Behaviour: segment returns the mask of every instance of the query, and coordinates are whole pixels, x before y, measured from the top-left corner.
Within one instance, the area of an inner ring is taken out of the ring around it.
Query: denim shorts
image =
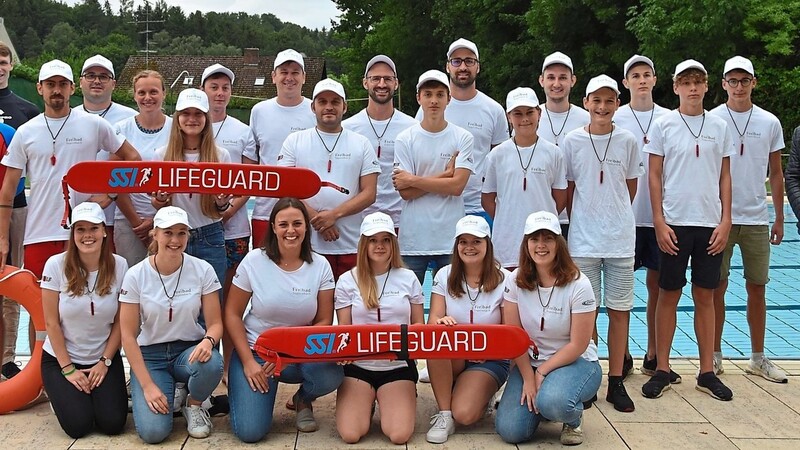
[[[506,382],[509,372],[509,367],[510,365],[509,360],[489,360],[481,362],[466,361],[464,372],[471,370],[481,371],[490,375],[496,382],[499,388]]]

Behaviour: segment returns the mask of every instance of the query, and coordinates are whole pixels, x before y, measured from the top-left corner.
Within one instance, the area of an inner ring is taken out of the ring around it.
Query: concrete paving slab
[[[615,428],[629,448],[635,449],[654,448],[679,448],[683,450],[695,449],[704,450],[712,448],[716,450],[731,449],[736,449],[735,445],[711,423],[662,423],[655,426],[651,423],[615,423]]]
[[[732,443],[741,450],[780,450],[800,448],[800,440],[792,439],[731,439]]]
[[[641,395],[641,386],[650,379],[644,375],[631,375],[625,381],[626,390],[635,404],[636,410],[632,413],[624,413],[616,411],[611,403],[605,400],[607,388],[607,379],[603,380],[598,396],[599,400],[595,405],[612,424],[635,422],[659,423],[672,422],[708,422],[705,418],[696,411],[690,404],[683,400],[681,393],[685,388],[685,384],[672,385],[670,390],[665,391],[661,398],[655,399],[648,399]],[[693,385],[689,388],[693,389]]]

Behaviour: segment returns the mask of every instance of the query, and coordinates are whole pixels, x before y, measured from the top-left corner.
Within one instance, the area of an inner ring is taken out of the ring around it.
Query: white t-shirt
[[[519,260],[519,247],[522,241],[525,221],[528,215],[536,211],[545,210],[557,215],[555,200],[552,195],[552,189],[567,189],[566,170],[562,150],[546,140],[539,139],[535,146],[519,147],[519,153],[513,140],[509,139],[493,149],[487,160],[487,166],[483,187],[483,193],[496,193],[496,207],[492,234],[495,256],[503,267],[517,267]],[[526,172],[522,169],[530,161]]]
[[[380,308],[369,310],[365,306],[356,281],[355,269],[348,270],[339,278],[335,292],[335,309],[351,307],[352,324],[409,324],[411,319],[411,304],[423,305],[424,299],[422,288],[415,274],[411,270],[403,268],[395,268],[384,274],[376,276]],[[354,362],[355,365],[367,370],[384,371],[407,367],[407,362],[400,360],[367,360]],[[381,315],[379,322],[378,318],[378,309]]]
[[[95,364],[103,354],[107,344],[118,308],[118,297],[125,273],[128,268],[125,259],[114,254],[115,264],[114,279],[109,294],[102,296],[86,292],[90,289],[95,291],[98,271],[90,272],[87,281],[89,289],[85,290],[83,295],[75,297],[68,293],[68,281],[65,275],[65,262],[66,252],[52,256],[48,259],[43,270],[41,288],[58,292],[58,305],[59,321],[68,353],[72,362],[81,365]],[[56,356],[48,335],[42,349],[52,356]]]
[[[329,263],[324,257],[316,253],[312,253],[312,264],[303,263],[301,267],[293,271],[285,271],[269,259],[263,251],[257,248],[250,251],[239,265],[233,280],[233,284],[244,291],[252,293],[249,307],[243,319],[249,345],[252,349],[258,337],[265,331],[278,326],[310,326],[317,313],[319,292],[334,289],[335,285],[333,274]]]
[[[311,100],[304,98],[299,105],[289,107],[278,105],[276,97],[258,103],[251,109],[250,126],[257,144],[258,155],[253,149],[247,148],[242,155],[263,165],[275,165],[282,146],[287,136],[294,132],[315,127],[316,123],[316,118],[311,109]],[[256,197],[252,219],[268,220],[274,206],[278,199],[266,197]]]
[[[123,303],[140,304],[140,333],[136,341],[141,346],[178,341],[198,341],[205,335],[205,331],[198,321],[202,305],[202,296],[216,292],[222,288],[213,268],[208,262],[184,253],[184,260],[182,268],[168,275],[160,275],[153,266],[149,256],[129,269],[125,275],[120,294],[119,301]],[[169,321],[170,302],[169,297],[174,294],[172,309],[172,322]]]
[[[56,119],[45,118],[44,114],[40,114],[23,125],[17,130],[2,160],[2,164],[24,171],[30,184],[30,191],[24,239],[24,245],[45,242],[65,241],[69,239],[69,231],[61,227],[61,219],[64,208],[64,201],[61,183],[64,176],[71,167],[79,162],[96,160],[98,153],[103,149],[115,153],[123,144],[126,138],[116,133],[111,125],[100,117],[81,110],[73,110],[67,117]],[[78,193],[70,188],[70,203],[73,207],[87,200],[92,195],[88,193]],[[54,144],[52,135],[57,135]],[[51,161],[55,154],[55,164]]]
[[[682,115],[676,109],[667,113],[654,122],[650,136],[650,142],[644,146],[644,152],[663,156],[662,187],[663,197],[662,204],[664,217],[668,225],[684,226],[717,227],[721,220],[721,206],[719,183],[723,158],[733,156],[735,152],[725,121],[714,115],[705,113],[697,116]],[[699,132],[699,139],[694,138]],[[699,152],[695,149],[699,144]]]
[[[330,210],[359,194],[360,177],[380,172],[380,167],[375,153],[368,139],[354,131],[343,129],[341,133],[324,133],[313,128],[291,134],[284,142],[277,162],[277,166],[302,167],[313,170],[322,180],[332,182],[349,190],[349,195],[324,186],[315,196],[305,200],[311,207],[318,211]],[[312,247],[321,254],[330,255],[355,254],[360,234],[360,228],[364,211],[338,219],[335,224],[339,231],[339,239],[329,242],[324,240],[316,230],[312,230]]]
[[[151,134],[142,132],[139,128],[134,117],[126,119],[121,122],[116,123],[115,127],[141,155],[142,161],[149,161],[157,159],[155,154],[156,150],[167,145],[169,137],[172,121],[172,117],[166,116],[164,126],[156,133]],[[135,193],[129,195],[132,204],[137,214],[143,218],[150,218],[154,217],[156,210],[152,205],[149,193]],[[122,212],[118,209],[115,215],[115,219],[120,220],[125,218]]]
[[[516,280],[518,270],[515,270],[506,278],[504,300],[513,303],[517,303],[521,324],[537,347],[539,352],[538,359],[534,359],[534,350],[532,345],[528,352],[531,359],[531,365],[537,367],[546,361],[570,341],[572,313],[581,313],[594,312],[597,307],[590,281],[582,272],[578,279],[562,287],[541,288],[533,291],[519,289]],[[581,357],[588,361],[598,361],[597,347],[594,341],[590,339],[589,345]],[[542,330],[542,319],[544,319],[544,325]]]
[[[234,117],[228,115],[223,121],[214,123],[212,125],[217,146],[226,149],[229,153],[231,162],[236,163],[241,163],[243,154],[249,147],[251,152],[255,151],[255,141],[252,135],[251,129],[246,125]],[[249,237],[251,233],[246,206],[243,206],[224,224],[225,238],[227,240]]]
[[[112,102],[108,109],[96,110],[98,111],[86,109],[84,105],[78,105],[72,109],[80,109],[91,114],[97,115],[103,118],[109,123],[113,125],[118,122],[136,115],[138,111],[123,105]],[[114,222],[114,217],[116,210],[116,203],[112,201],[104,210],[106,226],[113,226]],[[97,161],[107,161],[109,156],[109,152],[99,152],[97,156]]]
[[[398,192],[394,189],[391,176],[393,168],[395,148],[395,138],[402,131],[417,123],[417,121],[404,113],[395,110],[391,119],[378,121],[369,119],[365,108],[357,114],[342,122],[342,126],[358,133],[368,138],[378,156],[381,170],[378,179],[376,201],[364,211],[364,215],[379,211],[389,214],[395,224],[399,224],[402,207],[402,200]]]
[[[465,215],[463,197],[426,193],[420,197],[406,202],[401,214],[399,239],[400,248],[403,255],[442,255],[451,254],[456,222]],[[444,172],[450,158],[458,151],[454,167],[473,170],[472,150],[474,137],[468,132],[457,126],[448,123],[445,129],[437,133],[426,132],[418,123],[397,135],[395,150],[395,167],[415,175],[425,177],[435,176]]]
[[[561,113],[550,112],[547,108],[545,103],[539,105],[542,112],[537,132],[538,136],[558,146],[563,146],[564,138],[573,130],[587,125],[590,121],[590,115],[586,110],[578,106],[570,104],[570,108],[567,112]],[[561,224],[568,224],[569,220],[566,209],[559,216]]]
[[[767,206],[765,180],[767,176],[770,154],[785,148],[782,127],[778,118],[771,113],[755,105],[752,108],[752,117],[749,111],[741,113],[729,110],[724,103],[709,112],[720,117],[727,123],[734,152],[730,159],[730,167],[732,187],[732,223],[738,225],[769,225],[769,217]]]
[[[633,133],[640,151],[645,173],[638,179],[636,195],[633,204],[634,215],[637,227],[653,227],[652,212],[648,177],[649,171],[649,156],[642,151],[645,144],[645,138],[649,138],[649,133],[652,129],[652,124],[661,116],[669,111],[669,110],[654,103],[654,108],[648,111],[634,111],[629,104],[620,107],[614,115],[614,123],[621,128]]]
[[[575,182],[568,243],[572,257],[612,258],[633,257],[635,252],[635,221],[626,180],[639,179],[644,170],[638,147],[633,134],[619,127],[614,127],[613,132],[605,135],[591,135],[582,127],[569,132],[564,141],[563,148],[568,180]],[[601,183],[601,170],[603,178]]]
[[[441,268],[435,276],[432,284],[431,293],[442,295],[445,300],[446,311],[445,315],[453,317],[458,324],[498,324],[502,323],[501,311],[505,280],[511,275],[508,270],[500,268],[504,278],[493,291],[482,292],[475,288],[469,287],[465,282],[460,283],[467,292],[459,298],[451,296],[447,288],[447,282],[452,266],[448,265]],[[470,311],[473,312],[472,323],[470,319]]]
[[[496,101],[481,91],[477,91],[477,95],[471,99],[463,101],[452,98],[445,111],[445,120],[466,130],[472,134],[474,139],[473,152],[473,172],[463,192],[464,206],[467,213],[483,212],[481,201],[481,186],[486,167],[485,161],[493,146],[498,145],[509,138],[509,127],[504,108]],[[417,120],[422,120],[423,113],[421,107],[416,114]]]
[[[202,195],[198,194],[171,194],[172,205],[180,208],[187,212],[189,222],[189,226],[194,229],[202,227],[222,220],[219,218],[212,218],[203,214],[201,206]],[[226,149],[217,146],[217,154],[218,162],[223,163],[231,163],[230,155]],[[189,153],[184,155],[184,161],[194,163],[199,161],[199,153]],[[156,150],[155,160],[163,160],[167,149],[166,146]]]

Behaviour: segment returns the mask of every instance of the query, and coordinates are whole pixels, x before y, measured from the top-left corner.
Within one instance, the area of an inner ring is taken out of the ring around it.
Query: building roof
[[[258,56],[258,49],[245,49],[244,56],[215,56],[171,55],[149,56],[149,66],[147,66],[145,56],[137,55],[129,57],[122,71],[117,77],[117,89],[132,89],[132,79],[139,71],[147,69],[158,71],[164,78],[170,92],[176,93],[188,87],[200,88],[200,81],[204,68],[217,63],[221,64],[234,71],[235,81],[232,87],[232,95],[257,99],[275,98],[277,92],[271,78],[275,56]],[[314,87],[317,82],[327,77],[326,63],[324,57],[303,57],[306,74],[306,82],[302,90],[304,96],[310,98]]]

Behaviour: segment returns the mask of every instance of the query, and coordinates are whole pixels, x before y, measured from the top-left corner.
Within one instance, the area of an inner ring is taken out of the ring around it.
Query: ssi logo
[[[306,340],[306,345],[303,350],[306,355],[322,355],[338,353],[344,350],[348,345],[350,341],[349,333],[344,333],[338,334],[338,340],[337,337],[337,333],[325,333],[321,334],[313,334],[308,336]]]
[[[120,188],[140,186],[144,186],[149,181],[152,174],[152,168],[144,168],[140,170],[137,168],[116,168],[111,171],[110,178],[108,185],[113,188]]]

